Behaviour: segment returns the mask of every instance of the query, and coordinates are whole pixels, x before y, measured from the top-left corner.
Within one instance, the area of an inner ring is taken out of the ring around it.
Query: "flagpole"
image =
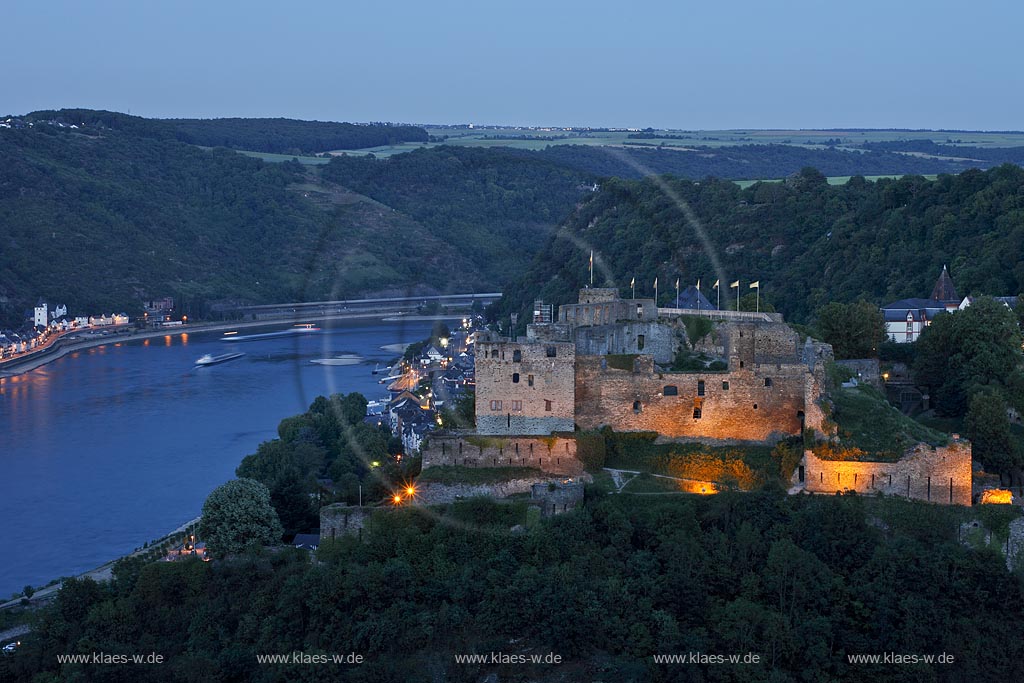
[[[635,275],[631,280],[632,299],[636,300],[635,299]]]
[[[593,250],[591,250],[590,257],[590,286],[593,287],[593,275],[594,265],[593,254]]]
[[[676,286],[677,293],[676,300],[676,308],[678,311],[679,307],[679,298],[680,294],[679,285],[680,281],[677,277]]]
[[[739,284],[739,279],[737,282],[737,312],[741,311],[740,310],[740,290],[741,288]]]
[[[698,316],[700,316],[701,305],[700,298],[701,300],[700,289],[700,279],[698,279],[697,284],[697,304]]]
[[[655,298],[654,296],[655,304],[655,308],[657,307],[658,303],[658,281],[657,276],[654,282],[654,286]]]
[[[717,306],[718,310],[721,310],[721,304],[720,299],[721,289],[720,284],[717,288],[716,286],[717,292]]]

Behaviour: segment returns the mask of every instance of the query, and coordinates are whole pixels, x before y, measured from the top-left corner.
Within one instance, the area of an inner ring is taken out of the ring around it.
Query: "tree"
[[[877,307],[865,300],[849,304],[831,302],[817,311],[817,327],[824,340],[832,345],[836,359],[866,358],[877,357],[879,345],[887,339],[883,314]]]
[[[918,354],[914,368],[916,381],[931,388],[936,410],[947,415],[961,414],[966,410],[972,394],[984,388],[993,387],[1005,393],[1008,389],[1007,385],[1018,370],[1022,361],[1021,346],[1021,333],[1015,314],[1005,305],[989,297],[980,297],[964,310],[936,317],[924,331],[918,341]]]
[[[998,392],[990,390],[978,391],[972,398],[965,420],[965,429],[973,447],[973,456],[979,460],[987,467],[1012,481],[1013,473],[1021,468],[1022,462],[1021,454],[1011,437],[1006,403]]]
[[[237,553],[254,544],[271,544],[279,542],[283,532],[278,515],[271,504],[270,493],[266,486],[253,479],[240,478],[226,482],[211,493],[204,503],[199,531],[211,554],[222,557],[228,554]]]

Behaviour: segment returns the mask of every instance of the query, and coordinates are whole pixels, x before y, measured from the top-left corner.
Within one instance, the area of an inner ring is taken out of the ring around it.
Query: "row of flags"
[[[590,283],[593,287],[594,271],[594,253],[591,249],[589,262],[590,278]],[[757,290],[757,308],[759,311],[759,299],[760,281],[758,280],[749,284],[749,289]],[[730,289],[737,289],[737,309],[739,305],[739,300],[740,280],[735,280],[729,286]],[[720,279],[716,279],[711,288],[719,292],[719,301],[718,305],[720,309]],[[635,276],[631,278],[630,285],[633,297],[635,300],[635,292],[636,282]],[[677,292],[677,308],[678,304],[680,285],[680,277],[675,280],[675,288]],[[655,292],[655,300],[657,303],[658,285],[658,277],[655,277],[653,285]],[[696,284],[696,288],[700,293],[701,287],[701,280],[699,277]]]
[[[752,289],[760,289],[760,280],[750,283],[749,288]],[[731,288],[740,288],[740,281],[738,280],[733,282],[728,286]],[[712,285],[712,289],[719,290],[720,280],[716,279],[715,283]],[[635,277],[631,278],[630,287],[635,291]],[[680,287],[680,280],[678,277],[675,283],[675,287],[678,291]],[[701,288],[701,280],[698,278],[696,285],[698,292]],[[654,281],[654,287],[656,291],[658,288],[658,277],[656,277]]]

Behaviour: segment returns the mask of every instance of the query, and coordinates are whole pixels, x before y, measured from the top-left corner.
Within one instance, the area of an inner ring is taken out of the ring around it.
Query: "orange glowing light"
[[[392,500],[395,505],[400,505],[402,501],[402,499],[400,495],[396,494],[397,495],[394,495]]]
[[[1002,489],[987,489],[982,492],[981,503],[984,504],[1013,504],[1013,495],[1010,490]]]
[[[406,495],[411,497],[415,495],[415,489],[414,487],[410,485],[410,486],[406,487],[405,491]]]

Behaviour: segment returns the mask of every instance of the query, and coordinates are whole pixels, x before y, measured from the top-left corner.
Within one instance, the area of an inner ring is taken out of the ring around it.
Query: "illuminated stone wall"
[[[808,371],[802,364],[745,367],[731,372],[677,373],[657,373],[650,358],[638,357],[633,369],[617,369],[608,366],[607,359],[597,356],[581,356],[577,358],[576,421],[580,429],[589,430],[609,426],[616,431],[653,431],[667,437],[687,437],[714,440],[773,442],[800,433],[805,405]]]
[[[949,446],[935,448],[920,443],[895,463],[873,462],[829,461],[818,458],[810,451],[806,451],[802,462],[805,490],[816,493],[832,493],[847,491],[868,494],[878,492],[946,504],[970,505],[972,490],[971,445],[966,440],[954,439]]]
[[[574,376],[575,346],[571,343],[545,342],[530,343],[504,342],[477,342],[476,347],[476,408],[477,432],[482,435],[545,435],[560,431],[574,431]]]
[[[466,436],[454,434],[432,434],[421,449],[423,469],[434,466],[496,467],[531,467],[551,473],[573,476],[583,473],[583,466],[576,457],[577,445],[573,436],[552,436],[543,438],[523,436],[514,437],[498,436]]]

